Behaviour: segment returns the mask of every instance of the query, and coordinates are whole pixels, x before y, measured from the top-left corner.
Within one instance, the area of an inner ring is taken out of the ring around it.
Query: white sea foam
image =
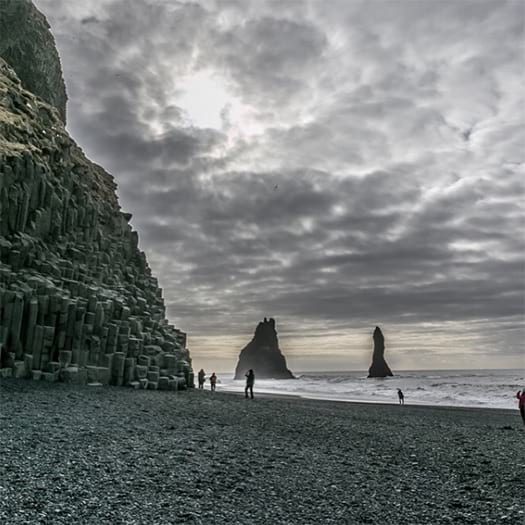
[[[401,388],[405,395],[405,404],[504,408],[511,409],[517,407],[516,392],[525,387],[525,370],[433,370],[431,371],[399,371],[392,377],[381,379],[368,379],[365,372],[314,372],[296,373],[296,380],[266,380],[256,379],[255,390],[259,392],[284,394],[323,399],[388,403],[397,403],[397,388]],[[225,374],[221,374],[219,389],[239,392],[244,390],[244,382],[231,379]]]

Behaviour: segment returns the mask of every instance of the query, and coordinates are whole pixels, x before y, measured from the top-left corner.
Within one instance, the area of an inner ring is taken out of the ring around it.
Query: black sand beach
[[[71,387],[64,384],[3,380],[0,390],[1,443],[0,466],[0,522],[7,524],[35,523],[160,524],[176,523],[205,524],[300,524],[365,523],[386,524],[493,523],[523,524],[525,484],[525,431],[517,411],[372,405],[267,397],[251,401],[235,394],[192,391],[178,394],[107,387]]]

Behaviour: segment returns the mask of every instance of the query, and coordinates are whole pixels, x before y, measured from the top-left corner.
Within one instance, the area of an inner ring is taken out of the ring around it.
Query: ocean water
[[[367,372],[312,372],[296,373],[297,380],[270,380],[256,379],[254,392],[284,394],[317,399],[387,403],[398,403],[397,388],[401,388],[405,396],[405,404],[431,405],[517,409],[516,392],[525,387],[525,370],[447,370],[403,371],[396,372],[395,376],[383,379],[367,379]],[[218,390],[240,392],[244,391],[244,381],[234,381],[229,374],[220,374]]]

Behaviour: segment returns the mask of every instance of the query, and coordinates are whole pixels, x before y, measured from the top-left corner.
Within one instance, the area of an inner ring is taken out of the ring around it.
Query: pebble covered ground
[[[82,387],[18,380],[3,380],[0,389],[0,523],[7,524],[334,524],[516,524],[525,522],[525,429],[517,412],[508,411],[355,404],[285,398],[259,397],[252,401],[235,394],[192,391],[179,393],[107,387]]]

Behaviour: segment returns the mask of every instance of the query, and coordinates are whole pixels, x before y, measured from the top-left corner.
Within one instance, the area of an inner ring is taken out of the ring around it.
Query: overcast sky
[[[524,80],[525,4],[521,1],[471,1],[343,0],[270,2],[241,0],[178,2],[171,0],[103,0],[97,1],[35,0],[51,24],[61,56],[69,98],[67,127],[89,157],[115,175],[122,209],[133,214],[132,223],[164,290],[170,320],[187,332],[195,368],[233,370],[239,350],[250,340],[257,322],[265,316],[276,317],[281,346],[292,369],[365,369],[370,363],[373,328],[381,325],[386,339],[386,357],[392,368],[524,367],[525,311],[525,147]]]

